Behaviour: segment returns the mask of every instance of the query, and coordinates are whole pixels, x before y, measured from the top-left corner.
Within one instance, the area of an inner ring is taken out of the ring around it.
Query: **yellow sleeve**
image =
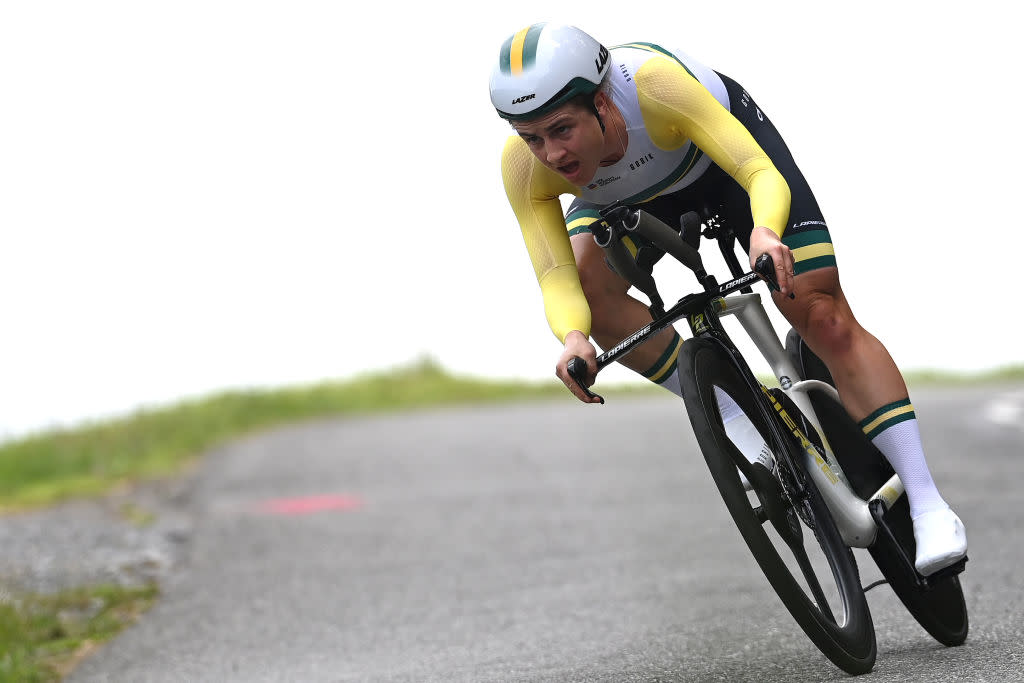
[[[563,344],[567,334],[576,329],[589,336],[591,323],[591,312],[583,292],[558,197],[562,194],[575,194],[578,190],[562,178],[537,162],[527,146],[518,136],[511,136],[506,143],[502,156],[502,173],[506,194],[519,223],[542,292],[547,320],[553,332]]]
[[[741,185],[749,193],[754,225],[768,227],[781,237],[788,218],[790,206],[790,190],[785,180],[744,126],[727,110],[682,66],[670,58],[659,55],[648,60],[638,69],[635,78],[641,111],[647,131],[654,143],[661,149],[677,149],[689,139]]]

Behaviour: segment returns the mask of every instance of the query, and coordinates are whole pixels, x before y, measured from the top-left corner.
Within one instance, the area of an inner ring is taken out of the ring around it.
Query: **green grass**
[[[984,385],[1004,383],[1016,383],[1024,381],[1024,364],[1020,364],[981,372],[961,372],[926,370],[914,371],[906,374],[906,380],[909,386],[940,385],[952,386],[957,385]]]
[[[26,595],[14,597],[0,591],[0,683],[21,683],[58,681],[95,648],[115,635],[152,605],[158,594],[154,586],[130,588],[111,586],[100,586],[91,588],[79,588],[52,595]]]

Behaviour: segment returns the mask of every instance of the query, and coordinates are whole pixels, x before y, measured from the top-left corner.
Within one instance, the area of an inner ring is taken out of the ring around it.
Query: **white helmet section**
[[[581,93],[595,92],[610,67],[609,51],[588,34],[574,27],[541,23],[526,27],[507,39],[502,46],[490,80],[490,94],[492,103],[501,116],[510,120],[519,120],[539,116]]]

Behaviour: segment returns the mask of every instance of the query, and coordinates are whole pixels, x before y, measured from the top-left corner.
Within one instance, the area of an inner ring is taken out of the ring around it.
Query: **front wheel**
[[[786,445],[776,443],[759,401],[722,346],[709,339],[691,339],[685,342],[679,361],[680,377],[687,410],[697,440],[714,480],[737,527],[772,587],[812,642],[835,664],[852,675],[871,671],[876,657],[875,633],[853,555],[843,541],[817,489],[808,480],[805,499],[794,500],[778,475],[758,465],[752,467],[728,434],[758,432],[778,462]],[[741,482],[738,465],[747,473],[753,489],[748,493]]]

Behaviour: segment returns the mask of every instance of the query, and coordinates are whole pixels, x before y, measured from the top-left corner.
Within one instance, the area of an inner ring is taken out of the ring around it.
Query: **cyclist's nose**
[[[547,159],[550,164],[556,164],[566,156],[566,151],[563,146],[554,142],[548,142],[545,150]]]

